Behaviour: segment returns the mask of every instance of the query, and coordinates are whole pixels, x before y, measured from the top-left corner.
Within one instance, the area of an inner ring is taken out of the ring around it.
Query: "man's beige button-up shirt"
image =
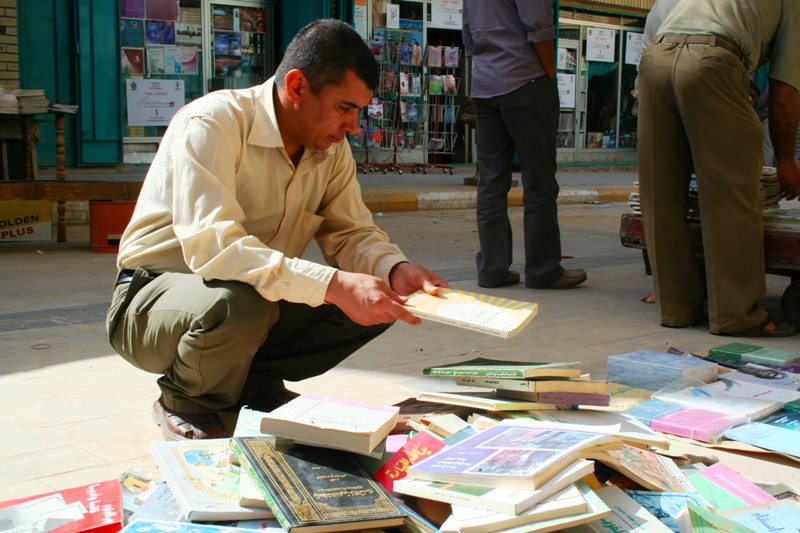
[[[120,269],[144,268],[155,273],[174,272],[196,273],[207,280],[238,280],[254,286],[269,301],[284,300],[316,306],[322,303],[335,269],[375,275],[387,281],[392,266],[408,259],[375,224],[362,199],[353,158],[347,140],[333,145],[327,151],[306,150],[296,168],[284,150],[273,103],[273,78],[261,85],[241,90],[214,92],[185,106],[174,116],[147,175],[131,221],[121,239],[117,264]],[[328,265],[311,262],[300,258],[312,238],[316,239]]]

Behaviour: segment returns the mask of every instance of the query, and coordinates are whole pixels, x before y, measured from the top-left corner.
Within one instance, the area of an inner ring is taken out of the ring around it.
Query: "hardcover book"
[[[722,462],[719,462],[687,476],[696,489],[714,509],[718,511],[743,507],[776,501],[776,498]]]
[[[321,532],[348,531],[399,526],[403,523],[405,515],[385,488],[375,480],[354,454],[338,450],[302,445],[283,439],[273,440],[257,437],[233,437],[233,445],[243,467],[259,489],[278,520],[286,531]]]
[[[430,295],[423,291],[419,291],[409,296],[406,306],[415,315],[422,318],[504,338],[514,337],[534,319],[538,311],[538,304],[454,289],[442,288],[437,295]]]
[[[520,490],[484,487],[422,480],[407,477],[397,480],[394,485],[395,492],[412,496],[508,515],[517,515],[595,471],[594,464],[586,460],[579,460],[562,470],[538,489],[530,490]]]
[[[477,358],[467,361],[436,366],[423,369],[423,374],[433,376],[475,376],[499,378],[515,378],[524,379],[554,377],[575,378],[581,375],[580,369],[574,366],[580,363],[572,362],[565,363],[551,362],[527,362],[496,360],[481,358]]]
[[[497,390],[498,394],[505,395],[516,393],[527,394],[562,393],[607,394],[607,382],[599,380],[579,380],[538,378],[532,379],[520,379],[474,376],[456,376],[456,384],[462,386],[483,387]],[[565,369],[573,372],[578,369]]]
[[[15,532],[84,533],[115,533],[122,528],[123,517],[121,484],[119,480],[112,479],[86,485],[0,502],[0,529]]]
[[[432,456],[408,467],[408,475],[420,479],[514,489],[536,489],[553,477],[561,470],[578,459],[588,450],[603,446],[618,448],[622,445],[609,427],[606,431],[576,425],[548,423],[526,420],[503,420],[497,424],[440,451]]]
[[[502,514],[456,505],[452,505],[452,514],[439,529],[443,533],[490,533],[533,523],[581,514],[588,510],[588,506],[580,490],[573,485],[559,492],[548,499],[537,504],[517,515]]]
[[[190,441],[152,442],[150,448],[151,453],[174,496],[184,513],[186,520],[194,521],[236,520],[270,518],[272,514],[269,509],[262,508],[244,507],[239,504],[240,490],[240,468],[229,461],[229,438]]]
[[[261,431],[279,437],[292,439],[300,443],[355,452],[369,456],[387,436],[395,426],[399,410],[397,406],[385,406],[309,394],[304,394],[273,410],[262,418]]]
[[[800,457],[800,413],[784,411],[779,412],[757,421],[731,428],[725,431],[724,436],[729,439],[747,443],[765,449]]]

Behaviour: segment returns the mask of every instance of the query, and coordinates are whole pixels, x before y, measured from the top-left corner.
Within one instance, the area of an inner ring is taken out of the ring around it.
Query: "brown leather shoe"
[[[587,278],[586,272],[582,269],[564,269],[560,277],[554,280],[549,283],[539,287],[534,287],[540,289],[568,289],[576,287],[585,281]]]
[[[160,397],[153,405],[152,415],[154,420],[161,428],[162,434],[165,440],[171,441],[200,439],[223,438],[228,436],[227,431],[220,417],[215,413],[178,413],[169,409],[164,404]]]

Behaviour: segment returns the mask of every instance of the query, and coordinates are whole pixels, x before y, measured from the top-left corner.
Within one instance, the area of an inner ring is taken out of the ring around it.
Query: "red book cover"
[[[0,526],[8,526],[1,529],[8,529],[56,533],[115,533],[122,528],[122,498],[120,481],[113,479],[77,487],[0,502]]]
[[[381,483],[389,492],[393,492],[393,486],[394,480],[405,477],[409,466],[435,453],[445,446],[445,443],[424,432],[420,432],[413,436],[374,473],[375,479]]]

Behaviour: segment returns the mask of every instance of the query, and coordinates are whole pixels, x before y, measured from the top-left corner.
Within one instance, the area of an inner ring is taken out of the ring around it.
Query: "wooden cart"
[[[791,280],[783,294],[781,302],[784,321],[800,329],[800,225],[795,229],[786,226],[780,227],[772,227],[766,224],[764,238],[764,248],[766,272],[770,274],[788,276]],[[622,214],[620,230],[621,245],[631,248],[637,248],[642,250],[646,268],[649,274],[650,269],[642,220],[640,214],[634,213]],[[703,253],[703,246],[699,222],[690,222],[690,230],[692,234],[693,249],[696,256],[702,259]]]

